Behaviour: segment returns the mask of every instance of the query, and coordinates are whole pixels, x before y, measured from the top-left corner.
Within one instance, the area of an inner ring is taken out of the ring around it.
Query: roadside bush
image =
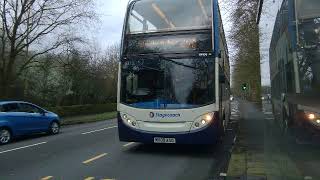
[[[103,113],[108,112],[116,111],[116,103],[111,103],[107,104],[102,104],[84,105],[65,106],[51,107],[46,109],[53,112],[57,114],[61,117],[67,117],[83,115],[87,115]]]

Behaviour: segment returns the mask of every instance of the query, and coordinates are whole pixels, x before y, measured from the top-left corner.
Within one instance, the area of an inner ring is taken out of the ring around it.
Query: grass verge
[[[116,118],[117,114],[117,112],[108,112],[106,113],[91,115],[78,116],[70,117],[63,118],[62,125],[70,125],[79,124],[90,123],[95,122],[102,121],[110,119],[112,119]]]

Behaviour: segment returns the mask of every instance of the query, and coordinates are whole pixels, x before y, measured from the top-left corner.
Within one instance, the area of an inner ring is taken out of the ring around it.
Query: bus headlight
[[[138,124],[134,117],[131,116],[127,114],[123,113],[121,113],[121,115],[123,122],[127,125],[131,127],[138,128]]]
[[[315,114],[311,113],[310,113],[307,115],[309,120],[314,120],[316,118]]]
[[[311,112],[305,112],[307,119],[313,124],[317,126],[320,126],[320,114],[315,113]]]
[[[191,128],[191,130],[194,130],[202,128],[206,126],[211,123],[214,119],[214,115],[216,115],[212,112],[213,113],[208,113],[201,116],[195,120]]]
[[[209,113],[205,114],[202,118],[204,120],[208,122],[212,121],[214,117],[214,113]]]

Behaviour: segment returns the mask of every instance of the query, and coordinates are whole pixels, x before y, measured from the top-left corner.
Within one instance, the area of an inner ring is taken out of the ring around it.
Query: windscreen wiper
[[[159,67],[160,68],[150,67],[145,65],[141,65],[140,63],[140,67],[141,67],[152,70],[157,71],[164,71]],[[152,57],[143,56],[139,55],[132,55],[129,57],[142,57],[149,60],[152,60]]]

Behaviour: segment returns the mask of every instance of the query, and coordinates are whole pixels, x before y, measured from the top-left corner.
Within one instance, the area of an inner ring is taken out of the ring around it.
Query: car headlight
[[[214,121],[215,113],[213,112],[209,113],[207,113],[201,116],[195,120],[191,128],[191,130],[201,129],[202,128],[206,126],[212,122]]]
[[[138,124],[134,117],[131,116],[125,113],[121,113],[121,115],[123,122],[129,126],[134,128],[138,128]]]
[[[320,126],[320,114],[315,113],[311,112],[305,112],[307,118],[311,123],[315,125]]]

